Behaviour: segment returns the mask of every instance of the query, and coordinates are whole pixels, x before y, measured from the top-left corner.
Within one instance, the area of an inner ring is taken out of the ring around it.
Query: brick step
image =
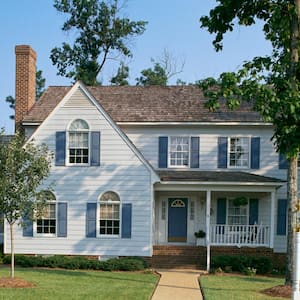
[[[205,267],[206,263],[206,247],[188,246],[171,246],[167,245],[167,246],[160,245],[153,247],[153,255],[151,261],[152,267],[157,268],[162,268],[171,269],[175,268],[182,269],[201,269]]]

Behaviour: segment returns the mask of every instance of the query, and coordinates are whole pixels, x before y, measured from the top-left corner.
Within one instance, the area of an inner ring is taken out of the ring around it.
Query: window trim
[[[38,218],[34,218],[33,223],[33,237],[57,237],[58,221],[58,203],[55,195],[51,192],[53,199],[48,200],[47,203],[48,204],[55,204],[55,233],[38,233],[37,230],[37,222]]]
[[[82,166],[82,167],[91,165],[91,132],[92,132],[90,124],[84,119],[76,118],[77,119],[73,119],[69,124],[67,128],[66,135],[66,166]],[[70,158],[69,151],[69,134],[72,133],[88,133],[88,163],[70,163],[69,158]],[[74,130],[70,130],[71,125],[77,120],[81,120],[85,122],[88,126],[90,128],[86,129]]]
[[[121,238],[122,224],[122,202],[118,192],[117,194],[117,192],[110,190],[103,192],[99,197],[97,202],[96,217],[96,238],[107,239],[116,239]],[[100,219],[101,206],[100,208],[102,202],[102,204],[107,203],[111,204],[118,203],[119,205],[119,234],[100,234],[100,225],[101,217]],[[102,196],[109,192],[111,192],[117,195],[119,199],[119,201],[102,201],[100,200]]]
[[[249,136],[228,136],[227,141],[228,146],[227,147],[227,168],[230,169],[251,169],[251,137]],[[238,138],[243,138],[248,140],[248,165],[246,166],[234,166],[230,165],[230,153],[231,139],[236,139]]]
[[[168,154],[167,167],[170,168],[176,168],[185,169],[190,168],[191,162],[191,136],[183,135],[171,135],[169,136],[168,137]],[[186,165],[171,165],[171,138],[188,138],[188,164]]]
[[[248,197],[246,197],[248,202],[246,206],[247,206],[246,219],[246,224],[229,224],[229,201],[233,200],[235,198],[233,197],[229,197],[227,198],[226,199],[226,212],[227,210],[226,217],[226,225],[233,226],[245,226],[249,225],[250,206],[250,198]]]

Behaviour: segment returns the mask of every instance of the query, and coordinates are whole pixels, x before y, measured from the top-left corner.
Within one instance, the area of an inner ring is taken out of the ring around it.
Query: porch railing
[[[267,225],[211,225],[210,230],[210,245],[226,245],[249,246],[264,246],[268,247],[270,244],[270,227]]]

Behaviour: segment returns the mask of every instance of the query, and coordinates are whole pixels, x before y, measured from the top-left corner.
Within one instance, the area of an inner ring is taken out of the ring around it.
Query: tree
[[[43,77],[42,72],[41,70],[37,70],[36,73],[36,102],[40,98],[43,93],[45,89],[45,85],[46,79]],[[15,110],[15,98],[11,96],[7,96],[5,100],[8,104],[9,102],[9,107],[14,110]],[[10,119],[14,120],[14,114],[12,115],[10,115]]]
[[[252,1],[218,0],[219,4],[209,12],[209,16],[200,17],[201,28],[206,28],[211,33],[216,35],[213,44],[217,52],[223,49],[223,34],[233,30],[236,24],[247,26],[251,26],[258,20],[263,21],[263,30],[265,37],[271,44],[273,49],[270,55],[262,57],[256,57],[251,61],[245,62],[242,68],[235,73],[223,73],[218,80],[211,78],[198,82],[208,98],[207,106],[212,109],[219,108],[219,98],[225,98],[229,107],[233,109],[240,105],[241,101],[251,101],[255,110],[259,112],[265,121],[272,122],[274,126],[274,134],[272,138],[278,151],[286,155],[289,164],[287,177],[288,185],[288,226],[287,249],[287,263],[286,284],[291,285],[293,276],[295,235],[294,230],[296,223],[296,214],[298,182],[297,177],[297,157],[300,150],[300,95],[299,91],[300,67],[299,61],[300,25],[300,0],[283,1],[279,0],[262,0]]]
[[[170,78],[182,72],[184,67],[185,62],[183,60],[179,65],[177,58],[172,55],[167,49],[164,49],[162,55],[156,59],[151,58],[151,62],[154,64],[152,68],[145,69],[141,71],[141,75],[138,79],[136,77],[137,85],[149,86],[147,85],[157,85],[166,86]]]
[[[56,47],[52,49],[50,57],[53,64],[57,66],[58,70],[58,74],[76,80],[81,80],[87,85],[98,85],[97,76],[102,70],[106,61],[113,56],[122,55],[126,57],[131,57],[132,53],[127,45],[128,40],[134,36],[140,35],[144,32],[147,22],[143,21],[132,21],[128,18],[119,16],[120,13],[118,0],[105,1],[93,0],[54,0],[54,6],[58,11],[69,15],[69,19],[63,24],[62,31],[69,32],[75,28],[77,35],[73,45],[64,42],[60,48]]]
[[[8,143],[4,143],[0,140],[1,144],[0,151],[0,210],[3,214],[10,227],[11,247],[11,277],[14,278],[14,224],[25,226],[26,224],[25,219],[34,219],[34,212],[38,214],[42,211],[46,199],[40,197],[42,192],[39,189],[50,172],[51,156],[45,145],[36,145],[32,142],[27,142],[24,146],[25,138],[20,133],[16,133],[14,137]],[[4,132],[1,132],[0,137],[2,139]]]
[[[117,73],[114,77],[112,77],[110,81],[112,85],[122,86],[127,85],[129,85],[128,79],[129,75],[129,67],[127,66],[122,62],[119,67]]]
[[[153,68],[151,68],[145,69],[141,71],[141,75],[138,79],[136,77],[137,85],[141,85],[145,86],[154,85],[166,86],[168,78],[165,69],[158,63],[154,63],[154,64]]]

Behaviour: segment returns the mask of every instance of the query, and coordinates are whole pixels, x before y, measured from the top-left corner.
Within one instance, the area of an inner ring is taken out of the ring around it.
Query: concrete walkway
[[[174,270],[157,270],[161,277],[156,289],[153,295],[152,300],[165,300],[169,299],[174,300],[196,300],[203,299],[201,293],[198,281],[201,271],[197,270],[183,270],[178,269]]]

